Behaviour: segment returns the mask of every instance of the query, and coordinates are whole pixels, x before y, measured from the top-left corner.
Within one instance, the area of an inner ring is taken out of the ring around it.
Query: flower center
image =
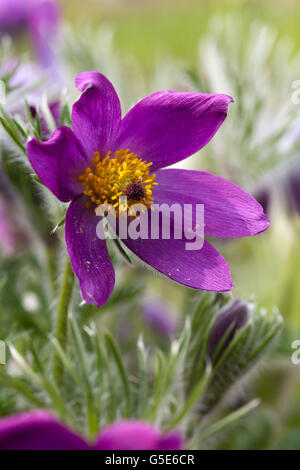
[[[85,189],[83,193],[90,198],[87,204],[88,208],[93,204],[97,206],[104,204],[111,205],[115,208],[117,216],[121,209],[119,206],[119,197],[127,196],[127,207],[122,203],[122,210],[126,210],[132,205],[136,203],[141,204],[150,209],[153,202],[152,192],[153,186],[157,184],[155,181],[156,175],[154,174],[150,175],[149,169],[152,164],[138,158],[137,155],[127,150],[117,150],[112,157],[109,151],[102,160],[99,152],[95,152],[92,160],[92,168],[88,167],[79,178],[81,184]]]

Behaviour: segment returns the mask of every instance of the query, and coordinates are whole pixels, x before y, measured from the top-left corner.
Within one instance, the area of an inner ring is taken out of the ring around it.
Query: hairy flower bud
[[[219,313],[214,324],[210,338],[208,352],[210,357],[212,358],[218,347],[218,346],[226,334],[228,334],[218,354],[220,357],[224,351],[228,346],[232,340],[237,330],[243,327],[247,323],[249,316],[249,311],[247,303],[240,299],[235,299],[232,303]]]

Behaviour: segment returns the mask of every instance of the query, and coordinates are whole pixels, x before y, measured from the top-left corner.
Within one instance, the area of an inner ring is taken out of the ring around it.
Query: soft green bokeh
[[[289,37],[294,41],[296,46],[300,46],[300,6],[298,0],[287,0],[283,2],[279,0],[220,0],[216,1],[202,0],[174,0],[168,1],[148,0],[140,1],[116,2],[114,7],[107,2],[88,0],[84,2],[80,0],[64,0],[63,4],[67,15],[78,26],[78,35],[83,25],[91,22],[95,27],[104,22],[110,23],[116,30],[116,44],[123,53],[133,53],[143,65],[150,68],[157,54],[162,52],[167,52],[181,59],[194,62],[199,37],[206,29],[207,24],[212,15],[217,14],[236,13],[244,18],[246,25],[255,19],[274,25],[280,34]],[[85,15],[88,8],[89,14]]]

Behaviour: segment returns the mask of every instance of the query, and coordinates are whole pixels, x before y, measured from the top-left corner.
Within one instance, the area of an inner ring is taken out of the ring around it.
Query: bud
[[[289,210],[299,215],[300,213],[300,170],[298,169],[294,169],[293,171],[289,173],[286,179],[286,189],[288,206]]]
[[[253,369],[263,355],[265,354],[268,347],[277,336],[282,327],[282,319],[278,311],[274,309],[267,314],[266,310],[257,306],[254,302],[248,303],[240,299],[236,299],[216,314],[211,309],[211,320],[213,324],[212,328],[207,329],[207,347],[205,357],[210,360],[211,372],[211,380],[201,400],[200,406],[202,415],[209,412],[225,395],[249,370]],[[205,370],[202,365],[202,375]]]
[[[165,337],[169,337],[176,332],[176,324],[174,315],[171,311],[170,307],[160,300],[156,298],[152,299],[148,298],[142,304],[142,311],[145,322],[154,330],[160,335]]]
[[[60,101],[56,100],[55,100],[51,102],[50,102],[48,106],[49,106],[49,111],[53,120],[54,123],[58,128],[60,121],[61,106]],[[43,112],[40,113],[41,132],[41,136],[43,141],[45,141],[49,139],[52,133],[50,129],[49,128],[47,121]],[[36,119],[37,112],[37,108],[33,105],[29,105],[29,110],[31,115],[33,119]]]
[[[268,215],[270,211],[271,201],[271,190],[267,187],[265,186],[261,188],[254,194],[254,197],[257,201],[262,207],[264,211],[264,213]]]
[[[217,317],[210,336],[208,351],[210,357],[212,358],[216,350],[222,339],[227,333],[227,337],[218,355],[220,357],[228,346],[232,340],[237,330],[243,327],[247,323],[249,316],[248,306],[247,303],[240,299],[235,299],[231,304],[221,311]]]

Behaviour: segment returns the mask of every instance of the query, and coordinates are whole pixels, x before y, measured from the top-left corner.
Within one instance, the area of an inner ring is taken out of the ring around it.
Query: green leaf
[[[138,408],[138,416],[142,416],[145,411],[147,406],[148,392],[147,366],[147,359],[145,346],[141,335],[138,340],[138,359],[140,371],[139,384]]]
[[[209,426],[195,438],[195,442],[199,443],[215,434],[215,433],[219,432],[228,426],[229,426],[246,415],[259,406],[261,400],[255,399],[246,405],[231,413]],[[191,443],[191,449],[193,447]]]
[[[84,388],[86,396],[87,420],[88,431],[90,436],[93,437],[98,430],[99,426],[98,417],[97,413],[95,413],[96,406],[94,398],[93,390],[93,386],[90,379],[90,374],[88,365],[87,360],[88,355],[84,345],[83,339],[76,321],[75,321],[74,317],[70,317],[70,322],[71,330],[74,342],[74,347],[76,354],[77,362],[79,369],[79,374],[81,378],[81,382]]]
[[[123,385],[124,392],[125,398],[125,405],[124,416],[129,418],[131,411],[131,388],[129,380],[119,349],[111,335],[107,331],[104,336],[110,348],[120,374],[121,381]]]

